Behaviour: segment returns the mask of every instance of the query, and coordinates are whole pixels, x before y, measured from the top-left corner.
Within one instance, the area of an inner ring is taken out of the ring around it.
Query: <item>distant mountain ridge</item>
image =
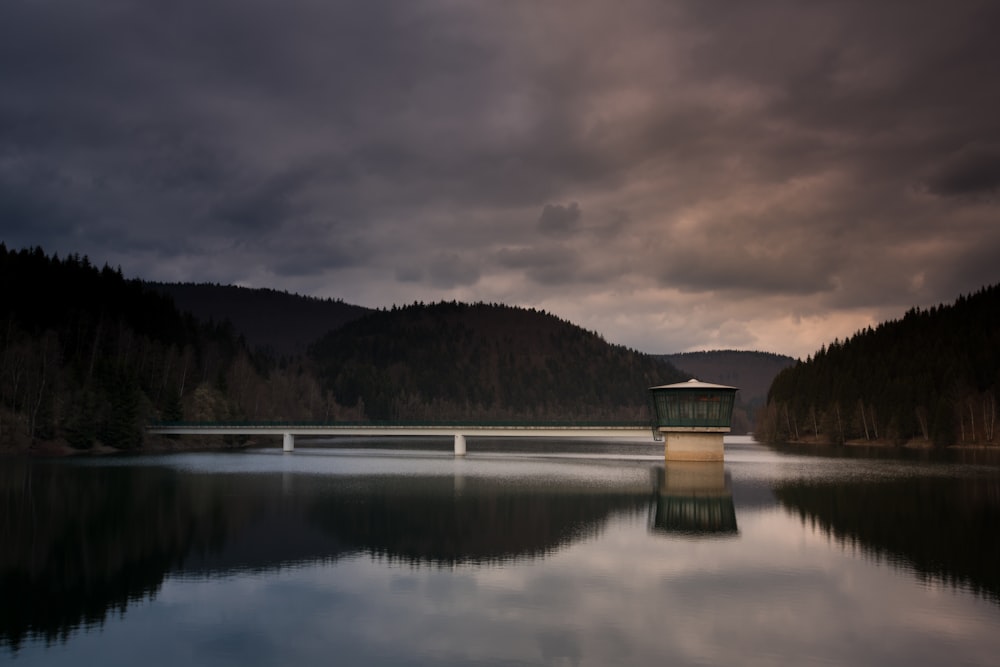
[[[146,287],[171,296],[180,310],[188,312],[200,320],[230,321],[237,332],[243,335],[252,348],[268,348],[280,355],[304,354],[308,346],[326,333],[370,312],[368,308],[347,303],[338,299],[323,299],[264,288],[251,288],[203,283],[150,283]]]
[[[678,368],[703,381],[739,387],[738,398],[751,410],[764,405],[771,383],[780,371],[795,364],[795,359],[789,356],[765,352],[729,350],[716,350],[659,355]]]

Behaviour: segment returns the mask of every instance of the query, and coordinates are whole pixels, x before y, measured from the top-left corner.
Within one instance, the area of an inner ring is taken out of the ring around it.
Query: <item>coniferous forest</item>
[[[605,342],[597,333],[584,330],[545,312],[496,304],[444,302],[429,305],[419,304],[373,312],[327,334],[311,347],[310,354],[324,387],[332,392],[339,406],[362,406],[365,414],[375,419],[454,419],[619,420],[648,421],[646,391],[649,386],[687,379],[674,367],[653,357]]]
[[[757,435],[760,440],[776,442],[814,442],[840,444],[847,442],[925,443],[937,446],[997,444],[997,395],[1000,384],[1000,286],[991,286],[959,299],[953,304],[908,311],[902,319],[886,322],[820,349],[815,355],[779,373],[772,384],[765,409],[757,417]]]
[[[95,267],[86,256],[48,256],[39,248],[11,252],[0,242],[0,273],[7,296],[0,307],[0,448],[24,449],[38,442],[57,442],[82,450],[102,446],[125,450],[140,448],[147,438],[143,428],[151,421],[206,421],[258,419],[307,419],[325,412],[316,380],[304,368],[249,349],[229,322],[202,322],[178,310],[171,299],[138,280],[128,280],[110,266]]]

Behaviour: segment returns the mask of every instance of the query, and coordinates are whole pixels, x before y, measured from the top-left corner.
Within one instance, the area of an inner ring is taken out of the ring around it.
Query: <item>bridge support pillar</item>
[[[456,434],[454,437],[454,452],[455,456],[466,456],[466,443],[465,436],[461,434]]]
[[[283,452],[290,452],[294,451],[294,435],[290,433],[283,433]]]

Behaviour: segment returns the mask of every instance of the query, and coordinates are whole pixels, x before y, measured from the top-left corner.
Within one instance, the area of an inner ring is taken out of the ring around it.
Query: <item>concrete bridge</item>
[[[737,387],[705,383],[693,378],[686,382],[659,386],[649,388],[651,414],[656,416],[653,422],[609,423],[549,422],[533,423],[393,422],[371,423],[299,423],[277,422],[255,423],[158,423],[146,427],[149,433],[168,435],[198,434],[203,435],[252,435],[273,434],[282,436],[284,452],[294,451],[295,436],[453,436],[455,456],[466,454],[466,436],[498,437],[623,438],[633,439],[652,436],[654,441],[663,441],[665,461],[724,461],[723,434],[729,432]]]
[[[294,451],[296,436],[452,436],[454,440],[454,452],[457,457],[466,454],[466,437],[528,437],[624,439],[652,438],[658,440],[650,425],[642,422],[622,423],[583,423],[561,422],[539,423],[498,423],[430,422],[332,423],[250,422],[239,423],[221,422],[154,423],[147,426],[147,433],[165,435],[272,435],[281,437],[284,452]]]

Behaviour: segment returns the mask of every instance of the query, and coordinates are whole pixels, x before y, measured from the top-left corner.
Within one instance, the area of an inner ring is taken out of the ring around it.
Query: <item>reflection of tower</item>
[[[734,535],[738,532],[735,509],[729,480],[725,472],[723,462],[666,462],[665,467],[654,469],[654,485],[656,489],[655,508],[651,523],[652,530],[679,534],[715,536]]]
[[[723,435],[729,432],[737,387],[705,383],[692,378],[687,382],[649,388],[654,420],[654,431],[663,435],[665,444],[665,461],[722,461],[724,456]]]

